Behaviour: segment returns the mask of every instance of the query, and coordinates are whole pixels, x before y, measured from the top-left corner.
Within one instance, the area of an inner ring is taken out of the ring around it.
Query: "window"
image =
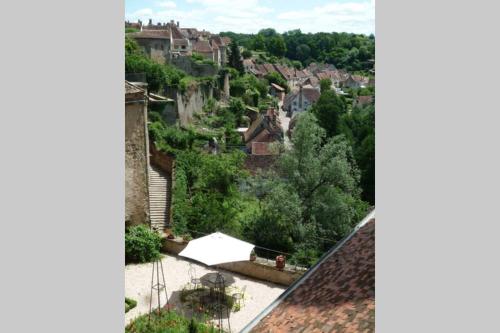
[[[186,46],[184,45],[182,45],[182,49],[186,49]]]

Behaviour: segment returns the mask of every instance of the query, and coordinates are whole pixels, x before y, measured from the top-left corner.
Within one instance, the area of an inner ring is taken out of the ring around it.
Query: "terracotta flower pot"
[[[285,266],[285,257],[282,255],[280,255],[276,257],[276,266],[279,270],[283,270]]]

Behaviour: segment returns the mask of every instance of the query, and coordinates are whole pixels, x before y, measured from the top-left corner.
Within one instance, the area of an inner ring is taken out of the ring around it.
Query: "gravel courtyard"
[[[232,332],[238,332],[251,320],[280,295],[285,289],[284,287],[276,284],[264,282],[226,271],[221,271],[222,273],[233,276],[235,280],[234,286],[240,289],[246,286],[245,298],[242,302],[241,310],[237,312],[232,312],[230,323]],[[138,316],[149,312],[149,308],[152,264],[131,264],[125,266],[125,296],[133,299],[137,301],[137,306],[125,314],[125,325]],[[165,255],[162,261],[166,282],[169,301],[180,313],[184,313],[179,297],[179,293],[186,285],[190,280],[188,271],[191,263],[195,268],[197,278],[207,273],[216,272],[216,270],[197,263],[186,260],[180,257],[169,255]],[[153,308],[157,301],[157,297],[153,294]],[[161,299],[164,304],[164,290]],[[227,319],[224,324],[227,325]]]

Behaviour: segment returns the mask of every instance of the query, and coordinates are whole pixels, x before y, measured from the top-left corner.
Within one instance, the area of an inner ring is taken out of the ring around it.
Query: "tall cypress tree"
[[[244,68],[243,63],[240,52],[239,47],[235,40],[234,40],[230,43],[228,61],[229,66],[234,68],[240,72],[240,73],[244,73]]]

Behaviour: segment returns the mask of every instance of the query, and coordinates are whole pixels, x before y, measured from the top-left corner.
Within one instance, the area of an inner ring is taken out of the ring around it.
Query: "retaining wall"
[[[245,261],[228,263],[215,266],[219,268],[237,273],[253,278],[286,286],[290,285],[300,277],[305,271],[305,269],[298,268],[298,269],[287,265],[283,271],[278,270],[275,266],[273,261],[268,263],[266,259],[258,257],[256,261]],[[172,239],[163,238],[163,251],[172,254],[178,255],[188,244],[179,239],[170,240]]]

